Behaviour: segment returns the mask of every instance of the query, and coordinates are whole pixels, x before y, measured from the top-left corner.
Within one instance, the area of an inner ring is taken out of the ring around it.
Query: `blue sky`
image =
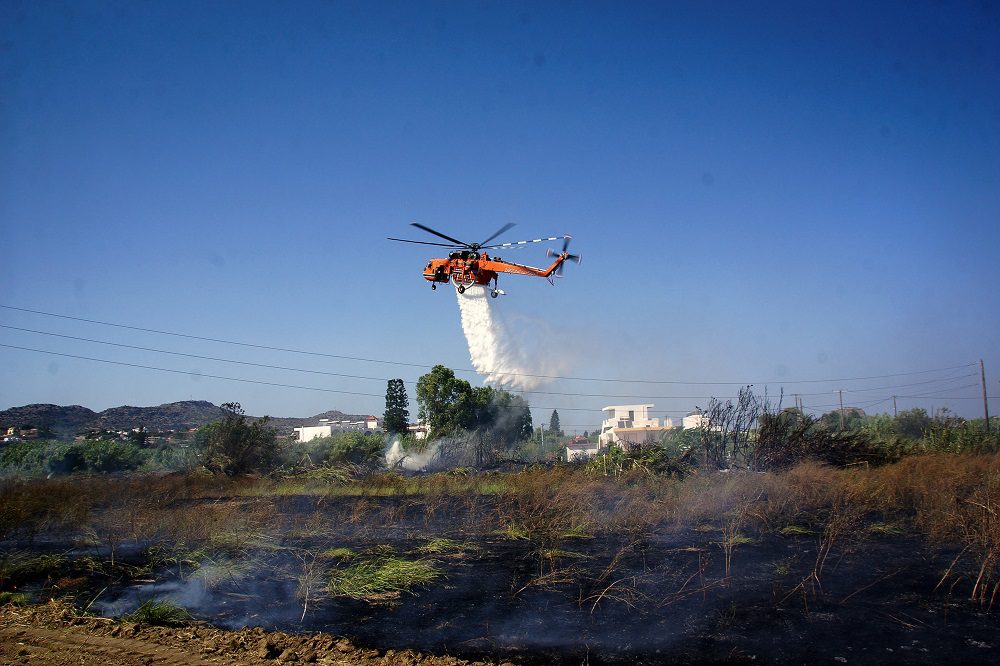
[[[558,407],[563,424],[593,430],[603,405],[647,401],[674,418],[747,382],[770,392],[803,393],[806,406],[825,412],[846,388],[845,400],[874,412],[898,408],[946,406],[966,416],[981,416],[977,361],[984,359],[990,395],[999,395],[1000,99],[1000,12],[992,3],[592,3],[30,2],[0,7],[0,295],[0,409],[38,401],[103,408],[197,399],[241,402],[252,413],[303,417],[329,409],[381,414],[386,377],[413,381],[432,364],[471,367],[453,294],[428,289],[419,272],[435,248],[390,243],[386,236],[421,238],[408,224],[416,220],[462,239],[481,240],[509,221],[518,224],[503,241],[569,233],[585,260],[553,288],[541,280],[510,277],[498,306],[519,340],[565,376],[619,381],[556,380],[529,398],[538,419]],[[256,345],[249,347],[83,322],[79,318]],[[542,266],[544,245],[505,258]],[[280,352],[263,347],[299,350],[389,363]],[[51,334],[161,350],[143,351]],[[160,368],[135,368],[71,356]]]

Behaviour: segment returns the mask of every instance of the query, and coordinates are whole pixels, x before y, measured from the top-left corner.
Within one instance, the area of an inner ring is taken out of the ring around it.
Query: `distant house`
[[[699,412],[691,412],[682,418],[682,428],[686,430],[707,427],[709,423],[709,420],[707,416]]]
[[[599,443],[592,442],[587,438],[580,436],[576,436],[565,445],[566,461],[571,462],[575,460],[583,459],[598,454],[601,448]]]
[[[428,432],[428,428],[426,424],[422,423],[417,423],[415,424],[408,424],[407,428],[407,432],[412,435],[415,440],[423,440],[427,438]]]
[[[691,412],[682,419],[682,428],[686,430],[702,428],[715,431],[721,431],[721,426],[717,425],[713,426],[709,417],[703,413],[695,411]]]
[[[605,415],[599,437],[599,443],[602,448],[613,445],[628,444],[640,445],[659,442],[661,438],[665,433],[673,428],[673,421],[666,417],[662,426],[659,418],[650,418],[649,413],[654,404],[634,404],[628,405],[607,406],[602,409]]]
[[[380,422],[376,416],[368,416],[363,420],[352,421],[348,420],[340,420],[320,419],[319,425],[313,426],[305,426],[293,429],[296,439],[300,444],[321,437],[329,437],[342,432],[376,432],[380,427]]]

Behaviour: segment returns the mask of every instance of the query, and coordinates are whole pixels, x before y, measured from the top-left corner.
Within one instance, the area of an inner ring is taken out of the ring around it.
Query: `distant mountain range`
[[[0,411],[0,428],[25,427],[48,428],[56,437],[68,439],[82,431],[96,429],[119,431],[143,426],[147,431],[184,430],[199,427],[223,418],[225,414],[222,408],[206,401],[182,401],[151,407],[120,406],[97,412],[78,405],[62,406],[47,404],[32,404]],[[317,424],[320,419],[361,421],[368,415],[351,415],[333,409],[311,417],[303,418],[288,417],[271,419],[269,424],[281,434],[291,433],[293,428]]]

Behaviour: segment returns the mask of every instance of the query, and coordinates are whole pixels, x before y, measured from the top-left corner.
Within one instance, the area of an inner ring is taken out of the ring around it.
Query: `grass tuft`
[[[905,523],[901,520],[887,522],[877,522],[872,524],[867,527],[869,533],[878,535],[893,536],[905,534],[907,531]]]
[[[137,623],[158,626],[169,626],[174,627],[187,625],[194,619],[187,610],[182,607],[167,601],[151,600],[144,601],[134,612],[124,615],[123,619]]]
[[[461,542],[446,538],[433,538],[423,545],[417,548],[414,552],[422,554],[448,554],[459,553],[478,550],[477,545],[466,542]]]
[[[0,591],[0,606],[9,604],[17,606],[26,605],[30,602],[29,594],[6,591]]]
[[[332,595],[347,597],[360,600],[374,600],[397,597],[402,593],[409,592],[415,587],[429,584],[442,574],[431,561],[423,560],[410,560],[393,556],[364,559],[332,573],[327,589]]]
[[[815,534],[815,531],[807,527],[793,524],[783,527],[778,531],[784,536],[790,537],[799,536],[807,536]]]

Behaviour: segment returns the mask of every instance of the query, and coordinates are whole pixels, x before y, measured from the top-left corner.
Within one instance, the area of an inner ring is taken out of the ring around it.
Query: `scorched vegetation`
[[[378,649],[412,648],[522,663],[662,663],[666,661],[901,661],[923,663],[990,660],[997,650],[995,630],[1000,604],[1000,461],[994,436],[973,424],[930,420],[914,439],[899,418],[842,430],[793,412],[729,415],[730,429],[705,429],[694,438],[657,447],[616,448],[582,463],[517,463],[518,451],[509,448],[505,464],[416,473],[384,468],[385,439],[359,434],[282,447],[234,410],[223,424],[208,430],[200,465],[173,473],[5,478],[0,487],[0,602],[20,605],[57,598],[87,612],[145,624],[208,622],[219,626],[331,632]],[[473,436],[471,451],[492,451]]]

